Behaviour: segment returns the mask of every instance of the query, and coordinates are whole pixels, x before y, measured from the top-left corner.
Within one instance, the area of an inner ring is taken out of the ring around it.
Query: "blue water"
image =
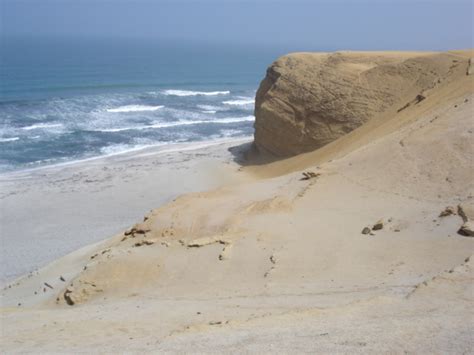
[[[0,171],[16,170],[118,153],[154,145],[209,140],[226,137],[243,137],[253,135],[253,113],[255,92],[267,66],[280,54],[277,50],[216,45],[205,45],[152,41],[64,39],[11,39],[2,39],[0,50]]]

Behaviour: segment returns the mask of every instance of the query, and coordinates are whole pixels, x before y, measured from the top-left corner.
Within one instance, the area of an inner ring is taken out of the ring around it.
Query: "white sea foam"
[[[19,140],[21,138],[17,137],[13,137],[9,138],[0,138],[0,143],[6,142],[10,142]]]
[[[253,99],[240,99],[238,100],[234,100],[224,101],[223,104],[235,106],[242,106],[254,104],[255,100]]]
[[[223,124],[235,123],[251,121],[252,123],[256,118],[253,116],[246,116],[244,117],[234,117],[218,119],[210,120],[188,120],[190,121],[183,120],[172,122],[157,122],[153,124],[149,125],[141,126],[133,126],[113,128],[98,129],[95,131],[106,132],[118,132],[132,130],[141,130],[161,128],[165,128],[179,126],[191,125],[200,124],[210,124],[214,123]]]
[[[229,109],[228,108],[223,106],[205,105],[197,105],[198,108],[202,110],[201,112],[210,114],[209,113],[213,114],[221,111],[225,111]]]
[[[222,95],[226,95],[230,94],[230,91],[217,91],[207,92],[197,91],[181,90],[177,90],[169,89],[171,90],[167,90],[163,91],[164,96],[165,95],[182,96],[182,97],[189,96],[211,96]]]
[[[237,134],[241,134],[241,132],[240,130],[230,129],[225,129],[220,132],[223,137],[231,137]]]
[[[213,120],[212,122],[221,123],[235,123],[240,122],[251,121],[251,122],[255,121],[255,117],[253,116],[248,116],[244,117],[228,118],[219,119],[217,120]]]
[[[224,110],[227,109],[222,107],[210,105],[197,105],[197,107],[203,110],[212,110],[216,111],[224,109]]]
[[[40,123],[38,124],[34,124],[30,126],[23,127],[20,129],[27,130],[41,129],[56,128],[63,127],[63,125],[59,123],[57,124]]]
[[[134,112],[151,111],[155,111],[164,107],[163,105],[154,106],[140,105],[126,105],[124,106],[120,106],[116,108],[107,109],[106,111],[112,113],[121,113]]]
[[[157,143],[153,144],[138,144],[134,145],[124,144],[117,144],[108,146],[101,148],[102,157],[105,156],[112,156],[126,153],[131,152],[142,150],[149,147],[165,145],[167,143]]]
[[[187,121],[183,120],[175,122],[163,123],[159,123],[153,124],[146,127],[157,128],[162,128],[178,126],[186,125],[203,124],[210,124],[214,123],[223,124],[243,122],[250,121],[254,121],[256,117],[252,116],[245,116],[247,117],[224,118],[220,119],[208,120],[191,120]]]

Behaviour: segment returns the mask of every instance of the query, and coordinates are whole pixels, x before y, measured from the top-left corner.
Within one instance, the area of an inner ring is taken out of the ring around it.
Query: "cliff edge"
[[[374,117],[389,112],[396,113],[411,104],[416,104],[425,98],[426,92],[438,86],[461,66],[468,67],[468,58],[462,59],[451,53],[413,52],[336,52],[334,53],[295,53],[284,56],[275,61],[267,70],[266,76],[261,83],[256,95],[255,114],[255,144],[260,152],[267,152],[279,157],[287,157],[314,150],[327,144],[355,129]]]

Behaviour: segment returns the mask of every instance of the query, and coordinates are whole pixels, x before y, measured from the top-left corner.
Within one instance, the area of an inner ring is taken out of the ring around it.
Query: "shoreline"
[[[237,182],[245,177],[236,173],[240,166],[235,161],[236,157],[227,149],[248,144],[251,138],[240,138],[150,147],[109,156],[71,162],[0,174],[1,207],[0,220],[5,243],[9,246],[4,248],[1,269],[0,282],[2,286],[47,265],[53,261],[87,245],[105,240],[138,221],[151,209],[160,207],[179,195],[215,188],[227,182]]]
[[[123,151],[85,158],[37,166],[38,167],[24,168],[0,172],[0,179],[7,178],[11,175],[19,175],[34,172],[40,170],[60,169],[64,167],[90,163],[95,161],[106,160],[110,158],[123,156],[125,158],[132,158],[136,156],[145,156],[141,154],[137,154],[138,152],[149,151],[147,155],[171,153],[182,151],[189,151],[196,150],[222,144],[252,140],[254,136],[245,136],[247,137],[229,138],[219,138],[211,140],[177,143],[167,143],[142,146]],[[174,149],[169,147],[175,147]]]

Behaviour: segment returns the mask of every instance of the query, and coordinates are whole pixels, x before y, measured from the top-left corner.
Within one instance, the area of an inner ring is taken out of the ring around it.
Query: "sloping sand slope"
[[[237,351],[379,352],[454,353],[472,352],[473,288],[473,239],[457,233],[464,221],[457,211],[469,210],[474,194],[473,138],[474,78],[466,74],[470,52],[458,52],[452,55],[460,66],[440,79],[443,84],[424,94],[426,99],[399,112],[394,108],[320,150],[265,166],[248,168],[246,173],[255,176],[253,181],[201,193],[185,195],[145,216],[143,222],[105,242],[79,251],[55,262],[35,275],[22,279],[2,292],[2,351],[9,351],[194,351],[209,352]],[[382,228],[363,235],[364,226],[371,229],[381,220]],[[439,217],[447,206],[453,206],[454,213]]]

